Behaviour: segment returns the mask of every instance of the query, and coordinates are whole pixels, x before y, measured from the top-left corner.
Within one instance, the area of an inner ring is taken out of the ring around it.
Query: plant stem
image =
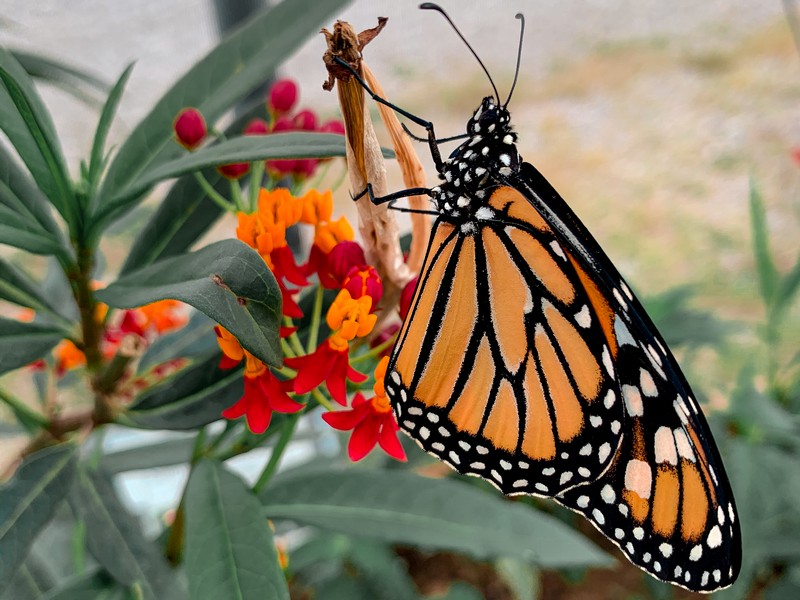
[[[242,191],[238,180],[230,180],[230,186],[231,194],[236,211],[247,212],[246,206],[244,202]]]
[[[321,284],[318,284],[315,292],[314,305],[312,311],[312,318],[309,330],[309,335],[307,345],[307,353],[311,353],[315,350],[317,345],[323,298],[324,290]]]
[[[258,161],[252,164],[251,169],[249,191],[249,212],[255,212],[257,208],[259,194],[265,169],[265,165],[264,161]]]
[[[383,352],[394,344],[398,335],[396,333],[387,340],[364,353],[355,357],[351,360],[351,364],[358,363],[370,358],[379,356]]]
[[[199,185],[212,201],[225,211],[228,212],[236,212],[236,207],[215,190],[213,186],[205,179],[201,172],[194,172],[194,176]]]
[[[293,435],[301,413],[296,413],[289,416],[284,424],[279,438],[271,454],[268,462],[255,484],[253,488],[254,493],[258,494],[268,482],[275,471],[286,448]]]

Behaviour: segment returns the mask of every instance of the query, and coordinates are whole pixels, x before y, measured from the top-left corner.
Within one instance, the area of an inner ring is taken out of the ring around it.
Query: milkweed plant
[[[578,584],[593,569],[613,566],[609,547],[554,506],[531,499],[508,501],[483,483],[458,477],[401,438],[382,382],[391,350],[417,283],[406,239],[391,271],[370,228],[338,214],[333,192],[345,191],[345,127],[331,104],[329,119],[298,106],[299,87],[290,79],[275,80],[266,95],[223,126],[225,116],[345,3],[288,0],[258,15],[193,66],[114,150],[107,147],[108,134],[132,67],[111,88],[99,117],[90,153],[74,177],[65,162],[56,131],[31,77],[13,51],[0,49],[0,125],[8,143],[0,146],[0,242],[12,250],[0,256],[0,357],[4,485],[0,489],[0,598],[194,598],[536,598],[540,570],[559,570]],[[774,426],[749,419],[754,365],[739,379],[736,405],[714,424],[729,432],[723,451],[744,456],[757,438],[760,451],[790,462],[800,446],[800,435],[784,427],[770,447]],[[751,200],[758,264],[769,322],[764,331],[772,348],[780,342],[780,320],[797,291],[799,267],[782,277],[770,257],[760,197],[754,184]],[[796,561],[788,570],[767,546],[745,566],[744,579],[760,584],[798,585]],[[769,353],[769,386],[760,399],[775,411],[796,411],[798,398],[776,353]],[[692,312],[677,295],[652,305],[661,322],[694,320],[703,336],[717,342],[722,326],[707,315]],[[748,482],[733,459],[732,472],[743,510],[764,510],[750,500],[763,483]],[[450,555],[463,568],[440,571],[438,586],[427,585],[423,561]],[[103,259],[105,244],[128,248],[120,265]],[[122,221],[135,233],[132,242],[113,227]],[[394,228],[379,230],[401,249]],[[640,583],[668,598],[665,585]]]

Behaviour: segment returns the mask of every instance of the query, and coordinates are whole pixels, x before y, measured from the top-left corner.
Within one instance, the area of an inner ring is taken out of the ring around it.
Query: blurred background
[[[741,386],[740,372],[755,361],[754,390],[765,393],[772,384],[757,368],[774,359],[794,376],[781,402],[792,411],[800,408],[796,375],[800,328],[797,304],[782,318],[780,338],[764,338],[765,309],[759,295],[759,277],[752,247],[749,195],[754,181],[766,208],[766,227],[776,268],[783,274],[792,268],[800,250],[800,60],[787,16],[800,13],[790,0],[718,0],[699,3],[689,0],[511,0],[449,2],[444,5],[487,66],[503,95],[513,79],[518,33],[517,11],[524,12],[527,22],[520,77],[511,106],[522,156],[539,168],[583,220],[648,307],[675,327],[664,336],[684,343],[676,354],[699,396],[715,409],[725,409]],[[176,0],[117,3],[98,0],[73,0],[68,6],[55,0],[3,0],[0,10],[0,45],[56,57],[112,83],[131,59],[137,61],[109,141],[121,141],[168,88],[188,68],[218,43],[221,30],[234,16],[229,2]],[[460,133],[469,115],[491,88],[478,65],[439,14],[417,10],[417,0],[356,1],[339,16],[359,30],[374,26],[379,15],[390,18],[385,30],[367,48],[364,56],[393,102],[435,123],[440,137]],[[72,170],[89,149],[98,108],[54,86],[42,85],[42,95],[54,119]],[[277,75],[294,78],[301,87],[301,104],[326,118],[337,116],[336,96],[323,91],[322,35],[310,38]],[[153,518],[175,502],[181,488],[180,470],[125,475],[126,499],[138,514]],[[105,251],[110,273],[120,264],[132,235],[121,229]],[[311,446],[296,448],[295,461],[338,441],[310,434]],[[353,216],[346,184],[335,191],[339,212]],[[205,238],[230,237],[234,221],[222,220]],[[132,228],[146,220],[153,202],[124,221]],[[549,598],[588,598],[596,596],[565,592],[552,583]],[[4,465],[12,459],[15,445],[7,439],[0,448]],[[423,144],[419,152],[430,176],[435,174]],[[399,172],[389,170],[390,186],[402,188]],[[249,454],[237,468],[247,477],[248,469]]]

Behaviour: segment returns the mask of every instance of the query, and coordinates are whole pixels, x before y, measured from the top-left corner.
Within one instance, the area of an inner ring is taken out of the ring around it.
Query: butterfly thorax
[[[486,217],[479,210],[485,206],[489,190],[502,183],[506,177],[518,171],[521,160],[515,145],[518,136],[512,129],[509,112],[504,106],[499,106],[493,97],[485,97],[467,124],[468,139],[454,150],[448,159],[444,162],[439,174],[442,183],[431,190],[433,200],[443,218],[455,222],[463,222]]]

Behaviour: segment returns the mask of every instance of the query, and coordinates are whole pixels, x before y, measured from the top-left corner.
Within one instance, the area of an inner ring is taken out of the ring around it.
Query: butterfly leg
[[[466,133],[456,135],[444,138],[440,138],[435,140],[437,145],[448,142],[464,139],[470,136]],[[401,125],[407,135],[413,140],[419,142],[428,142],[428,138],[424,138],[416,135],[403,123]]]
[[[429,188],[420,187],[403,190],[379,197],[374,195],[372,184],[368,183],[364,190],[355,196],[350,195],[354,201],[358,200],[367,194],[373,204],[378,205],[388,203],[390,209],[405,213],[424,214],[428,214],[438,216],[439,212],[435,211],[420,210],[401,207],[396,206],[396,202],[402,198],[419,195],[430,195],[431,193]]]
[[[376,94],[361,77],[355,69],[350,64],[338,57],[334,57],[335,62],[344,67],[348,70],[362,87],[375,101],[388,107],[426,129],[428,135],[427,139],[432,157],[437,171],[441,172],[443,165],[443,161],[437,143],[433,123],[416,116],[393,104]]]

